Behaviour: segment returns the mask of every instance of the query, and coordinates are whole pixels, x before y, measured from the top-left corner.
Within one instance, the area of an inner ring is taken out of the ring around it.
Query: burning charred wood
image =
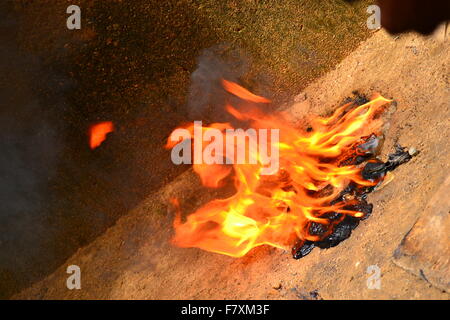
[[[359,217],[332,212],[320,217],[328,219],[330,225],[334,225],[331,233],[318,241],[302,240],[298,240],[292,249],[292,254],[294,259],[299,259],[307,255],[316,247],[323,249],[327,249],[336,246],[341,242],[349,238],[353,230],[359,225],[359,221],[366,219],[371,215],[373,209],[373,205],[367,202],[367,194],[374,190],[376,186],[366,187],[359,186],[351,182],[331,204],[343,203],[350,202],[342,208],[344,209],[362,213]],[[386,163],[374,158],[378,147],[379,141],[377,136],[373,135],[364,138],[365,142],[355,147],[355,152],[359,156],[349,158],[342,162],[343,165],[356,164],[363,162],[360,157],[365,159],[372,158],[366,162],[361,173],[363,179],[376,182],[381,182],[388,171],[392,171],[400,165],[409,161],[418,152],[412,148],[408,150],[397,144],[393,153],[388,156]],[[327,229],[321,224],[313,222],[309,228],[309,234],[318,236],[326,234]]]
[[[346,216],[343,221],[336,225],[335,229],[334,229],[332,234],[328,236],[324,239],[320,241],[315,242],[314,245],[320,248],[324,249],[336,246],[341,242],[350,237],[352,230],[356,228],[359,223],[359,219],[350,216]]]
[[[312,251],[315,246],[314,242],[310,241],[300,241],[300,240],[293,246],[292,251],[292,252],[294,259],[299,259],[307,255]]]
[[[414,150],[408,151],[404,148],[397,144],[395,147],[395,152],[388,156],[388,161],[384,163],[378,160],[374,160],[367,163],[362,172],[363,178],[367,180],[377,180],[383,177],[388,171],[392,171],[400,165],[409,161],[414,153]]]
[[[386,163],[375,158],[383,141],[382,130],[383,114],[393,101],[377,94],[369,99],[355,92],[354,97],[325,117],[317,116],[309,119],[310,130],[296,128],[282,115],[266,114],[256,106],[249,106],[241,111],[230,105],[226,108],[235,118],[248,123],[259,130],[283,130],[283,134],[274,136],[257,146],[256,140],[253,148],[245,143],[247,137],[254,135],[239,129],[230,149],[197,143],[203,139],[195,136],[196,123],[175,130],[166,147],[172,148],[177,156],[180,130],[192,140],[190,131],[194,131],[193,143],[199,151],[214,150],[222,161],[211,166],[194,162],[194,170],[200,177],[204,186],[215,187],[224,178],[233,175],[235,194],[225,199],[216,199],[206,204],[187,217],[184,222],[179,214],[174,221],[175,235],[172,242],[181,247],[194,247],[235,257],[242,257],[255,247],[266,244],[281,248],[291,244],[296,237],[300,239],[292,250],[295,258],[306,256],[316,246],[323,248],[333,247],[349,237],[360,221],[371,214],[372,206],[366,202],[366,195],[382,181],[386,172],[409,160],[411,156],[399,146]],[[267,99],[257,96],[235,83],[223,80],[224,87],[230,94],[253,103],[266,103]],[[214,134],[215,141],[225,136],[230,129],[230,124],[216,123],[201,129]],[[271,155],[277,155],[272,163],[264,163],[268,155],[261,152],[269,149],[261,145],[270,145]],[[222,157],[231,160],[233,170],[224,165]],[[245,164],[245,152],[253,163]],[[243,154],[235,160],[235,149]],[[368,166],[365,170],[366,178],[361,175],[364,166]]]

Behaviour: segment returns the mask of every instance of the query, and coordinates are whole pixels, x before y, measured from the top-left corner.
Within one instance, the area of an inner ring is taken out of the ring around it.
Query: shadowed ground
[[[190,114],[185,105],[196,105],[197,100],[187,99],[191,76],[204,49],[213,48],[220,61],[224,61],[222,71],[236,77],[249,88],[282,102],[331,68],[370,34],[365,25],[367,1],[351,5],[341,1],[283,1],[282,5],[269,1],[83,1],[43,0],[39,1],[7,0],[0,3],[1,25],[0,93],[2,134],[0,235],[0,297],[6,297],[51,273],[79,248],[87,245],[150,194],[172,180],[187,168],[173,166],[162,147],[167,133]],[[117,128],[100,148],[93,151],[88,148],[86,132],[90,124],[101,120],[113,121]],[[77,3],[82,9],[82,30],[69,32],[66,27],[66,6]]]

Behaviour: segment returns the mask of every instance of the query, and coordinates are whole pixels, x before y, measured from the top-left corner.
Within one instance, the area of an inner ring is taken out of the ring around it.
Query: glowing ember
[[[378,95],[366,104],[355,107],[350,103],[338,108],[330,117],[317,117],[310,122],[312,130],[303,130],[293,127],[281,113],[267,115],[255,106],[259,103],[265,103],[270,101],[255,95],[237,84],[223,80],[223,86],[227,91],[248,102],[244,112],[227,104],[227,111],[238,119],[246,122],[251,129],[280,129],[279,139],[276,146],[279,152],[279,170],[272,175],[262,175],[261,172],[265,164],[259,148],[247,148],[248,157],[257,160],[255,164],[238,164],[234,161],[222,161],[235,164],[193,164],[194,170],[201,178],[203,184],[209,187],[218,187],[223,179],[229,175],[233,175],[236,193],[227,199],[215,199],[188,216],[184,223],[179,212],[174,221],[175,235],[172,242],[181,247],[194,247],[235,257],[241,257],[253,248],[264,244],[279,248],[287,249],[297,241],[319,241],[332,233],[334,227],[346,217],[362,218],[366,213],[357,210],[358,206],[355,200],[349,199],[338,201],[340,194],[350,183],[363,187],[374,186],[378,181],[367,181],[361,175],[362,167],[352,163],[347,165],[345,161],[352,155],[357,155],[357,146],[365,142],[369,135],[379,133],[382,123],[379,115],[390,100]],[[215,124],[202,128],[205,132],[214,127],[225,135],[231,124]],[[234,159],[235,155],[227,149],[219,152],[219,156]],[[311,222],[323,231],[319,234],[311,231]],[[168,148],[174,148],[180,141],[173,142],[169,137]],[[206,141],[201,141],[200,145],[203,151],[209,147]],[[328,219],[333,214],[342,216],[342,219]],[[353,203],[355,210],[347,209]],[[236,149],[243,146],[235,142]],[[193,125],[183,127],[192,130]]]
[[[92,125],[89,130],[89,144],[91,149],[94,149],[100,146],[106,138],[107,134],[114,131],[114,126],[112,122],[108,121],[105,121]]]

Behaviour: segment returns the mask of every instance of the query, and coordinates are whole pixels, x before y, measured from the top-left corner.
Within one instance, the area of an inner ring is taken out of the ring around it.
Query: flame
[[[105,122],[100,122],[95,124],[90,127],[89,132],[89,144],[91,149],[94,149],[100,146],[106,138],[107,134],[114,131],[114,126],[112,122],[108,121],[103,121]]]
[[[262,175],[263,161],[258,149],[246,150],[257,162],[253,164],[193,164],[194,171],[200,176],[203,185],[210,187],[218,187],[223,179],[232,174],[236,191],[234,195],[226,199],[216,199],[208,203],[186,217],[183,223],[180,211],[173,223],[175,231],[173,243],[181,247],[194,247],[234,257],[241,257],[257,246],[266,245],[286,249],[297,239],[316,241],[331,233],[334,225],[340,221],[332,221],[325,217],[333,212],[362,218],[365,213],[346,209],[352,200],[336,203],[332,202],[351,181],[361,186],[371,186],[376,182],[364,180],[361,176],[361,168],[355,165],[342,165],[343,160],[355,152],[355,147],[361,143],[363,137],[379,132],[382,124],[379,115],[389,101],[378,94],[368,103],[355,107],[350,103],[338,108],[330,117],[317,117],[311,120],[311,130],[303,130],[293,127],[282,113],[267,115],[257,108],[255,103],[266,103],[270,100],[257,96],[238,85],[229,81],[223,80],[222,84],[227,91],[248,102],[249,106],[245,111],[240,111],[230,105],[226,106],[227,111],[238,119],[248,122],[250,128],[280,129],[280,137],[277,146],[279,153],[279,171],[271,175]],[[308,228],[311,222],[321,223],[327,231],[321,236],[310,234]],[[202,129],[204,133],[213,128],[219,129],[225,137],[225,130],[231,128],[230,124],[216,123]],[[173,141],[169,138],[166,148],[172,148],[181,141]],[[191,132],[195,129],[192,123],[183,127]],[[207,143],[200,141],[202,151],[207,147]],[[229,157],[228,148],[220,156]],[[234,148],[242,147],[235,142]],[[190,143],[195,144],[194,137]]]

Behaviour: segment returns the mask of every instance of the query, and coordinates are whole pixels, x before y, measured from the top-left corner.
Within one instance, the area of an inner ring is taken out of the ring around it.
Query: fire
[[[108,121],[104,121],[104,122],[97,123],[91,126],[89,130],[89,144],[91,149],[94,149],[100,146],[106,138],[107,134],[114,131],[114,126],[112,122]]]
[[[194,247],[234,257],[241,257],[257,246],[266,245],[286,249],[298,239],[316,241],[331,233],[335,224],[342,220],[326,219],[331,214],[351,215],[360,218],[365,213],[344,208],[353,200],[335,202],[339,195],[351,182],[363,187],[375,185],[377,182],[364,180],[361,175],[362,168],[355,164],[347,164],[343,161],[357,153],[356,146],[362,143],[364,138],[373,133],[379,133],[382,123],[379,115],[390,101],[377,94],[370,102],[356,107],[350,103],[336,109],[332,115],[327,117],[316,117],[311,120],[309,130],[294,128],[283,113],[266,114],[257,107],[259,103],[266,103],[270,101],[252,93],[235,83],[224,80],[222,84],[227,91],[247,102],[245,110],[238,110],[230,105],[225,106],[229,113],[248,124],[248,128],[261,129],[280,129],[279,141],[268,141],[269,145],[275,143],[279,154],[279,169],[271,175],[261,175],[265,163],[259,148],[246,148],[248,158],[256,159],[256,163],[237,163],[233,161],[209,164],[193,163],[193,169],[200,177],[203,184],[208,187],[219,187],[224,178],[232,175],[236,192],[230,198],[213,200],[186,217],[184,222],[179,211],[174,221],[175,234],[172,242],[179,247]],[[231,125],[227,123],[215,123],[202,129],[205,133],[213,128],[218,129],[224,136]],[[320,224],[325,228],[326,232],[320,236],[310,233],[308,227],[313,222]],[[215,156],[226,158],[236,158],[228,149]],[[170,138],[166,148],[173,148],[182,140],[174,142]],[[209,145],[204,141],[200,141],[201,150],[205,150]],[[184,127],[192,132],[193,124]],[[234,147],[238,149],[243,147],[235,142]]]

